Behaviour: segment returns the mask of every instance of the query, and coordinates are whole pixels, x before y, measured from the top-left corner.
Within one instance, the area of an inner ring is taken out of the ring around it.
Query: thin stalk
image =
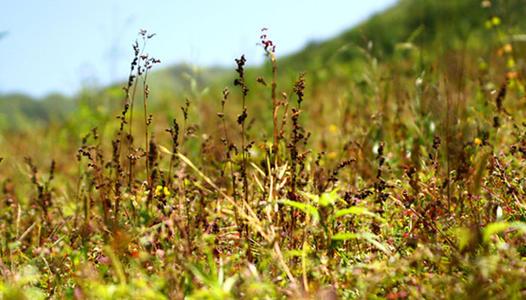
[[[148,90],[147,79],[148,75],[148,71],[146,71],[144,76],[143,83],[143,106],[144,112],[145,134],[145,153],[149,154],[149,133],[148,135],[149,127],[148,115],[147,106],[147,102],[149,93]],[[146,176],[148,184],[149,185],[151,189],[151,184],[152,184],[150,176],[150,169],[148,157],[145,161],[146,169]]]

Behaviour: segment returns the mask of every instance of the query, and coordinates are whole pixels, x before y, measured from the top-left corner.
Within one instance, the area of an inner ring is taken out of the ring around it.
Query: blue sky
[[[3,61],[0,71],[0,93],[21,92],[36,96],[43,96],[52,92],[59,92],[71,95],[85,84],[103,85],[125,78],[128,72],[128,65],[132,55],[131,43],[136,39],[138,30],[143,28],[158,35],[148,44],[148,53],[162,60],[161,67],[183,62],[204,66],[233,66],[233,59],[245,53],[250,64],[261,63],[263,57],[261,49],[256,46],[261,28],[268,26],[271,39],[277,42],[277,55],[285,55],[299,50],[309,42],[327,39],[366,19],[372,14],[394,4],[397,0],[279,0],[252,1],[246,0],[215,1],[211,0],[174,0],[168,1],[142,0],[6,0],[0,13],[0,32],[8,32],[0,40],[0,55]]]

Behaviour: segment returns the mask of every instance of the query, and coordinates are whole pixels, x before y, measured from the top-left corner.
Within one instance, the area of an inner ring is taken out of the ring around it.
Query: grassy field
[[[1,102],[5,116],[0,141],[0,299],[441,299],[522,299],[526,297],[526,122],[524,8],[523,1],[456,1],[406,0],[330,41],[310,45],[298,54],[278,59],[280,41],[272,41],[272,31],[262,30],[260,38],[261,51],[268,58],[264,66],[247,68],[245,56],[234,57],[232,70],[202,70],[186,66],[164,69],[159,61],[142,53],[143,46],[158,38],[141,29],[131,59],[129,80],[118,87],[82,91],[73,99],[51,98],[37,105],[20,95],[11,103]],[[53,114],[48,107],[61,107],[60,113]]]

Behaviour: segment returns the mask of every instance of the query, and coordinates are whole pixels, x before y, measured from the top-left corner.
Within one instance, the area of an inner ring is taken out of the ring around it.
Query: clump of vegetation
[[[259,40],[269,63],[262,68],[247,68],[244,54],[235,60],[235,69],[227,86],[212,86],[205,91],[192,79],[190,92],[158,103],[161,96],[149,88],[149,74],[159,61],[143,51],[155,35],[141,29],[130,68],[130,76],[119,99],[100,110],[79,110],[76,122],[8,135],[0,162],[2,187],[0,202],[0,294],[2,298],[143,299],[355,299],[461,298],[470,299],[514,299],[526,296],[525,204],[526,140],[523,48],[506,22],[505,5],[489,1],[467,1],[486,13],[478,25],[486,38],[486,47],[467,48],[467,43],[437,51],[423,27],[393,48],[389,57],[370,40],[351,51],[360,55],[358,75],[348,75],[340,63],[290,75],[294,60],[279,65],[276,45],[265,28]],[[91,129],[82,121],[97,121]],[[427,10],[434,1],[425,1]]]

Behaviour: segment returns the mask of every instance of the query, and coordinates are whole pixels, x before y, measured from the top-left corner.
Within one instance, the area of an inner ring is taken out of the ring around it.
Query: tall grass
[[[524,88],[522,63],[509,64],[509,59],[517,56],[506,41],[497,41],[493,50],[473,59],[459,51],[461,74],[449,69],[458,57],[446,52],[428,65],[418,56],[402,55],[393,61],[376,56],[373,43],[360,50],[367,68],[354,80],[335,66],[321,83],[309,72],[295,74],[290,82],[279,75],[275,44],[264,30],[260,38],[264,53],[269,59],[270,72],[247,68],[245,55],[235,60],[235,78],[229,87],[214,89],[209,96],[172,99],[170,117],[155,107],[147,76],[159,61],[145,54],[144,48],[155,35],[140,31],[141,44],[135,43],[129,77],[116,118],[103,122],[82,137],[79,145],[71,146],[60,129],[52,129],[41,137],[10,136],[1,166],[3,186],[1,196],[0,295],[6,299],[51,298],[253,299],[440,298],[496,299],[523,298],[525,289],[524,215],[526,147],[523,105]],[[135,102],[142,97],[142,120],[134,119]],[[18,154],[24,150],[25,164],[20,164]],[[41,174],[42,164],[49,164],[49,170]],[[488,30],[500,30],[494,23]]]

